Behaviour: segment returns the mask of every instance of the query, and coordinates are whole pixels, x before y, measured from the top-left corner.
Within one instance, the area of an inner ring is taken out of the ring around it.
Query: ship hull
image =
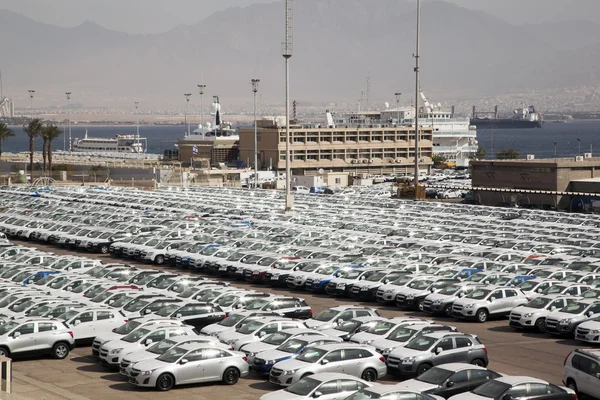
[[[519,129],[538,128],[542,128],[544,121],[532,121],[509,119],[471,119],[471,125],[475,125],[478,130],[483,129]]]

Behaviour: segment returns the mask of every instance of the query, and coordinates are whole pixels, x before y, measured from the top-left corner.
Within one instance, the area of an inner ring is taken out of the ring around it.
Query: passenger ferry
[[[145,147],[143,143],[147,143],[147,139],[134,135],[117,135],[113,138],[89,138],[86,129],[85,137],[81,139],[76,139],[72,146],[72,151],[75,152],[111,153],[131,153],[140,154],[145,153],[147,145]]]

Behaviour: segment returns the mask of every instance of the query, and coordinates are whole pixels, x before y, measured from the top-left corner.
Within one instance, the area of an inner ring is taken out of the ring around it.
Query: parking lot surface
[[[91,347],[85,346],[76,348],[67,359],[58,361],[49,358],[17,360],[13,365],[15,379],[14,390],[18,398],[43,399],[145,399],[149,396],[162,399],[256,399],[268,392],[276,389],[263,378],[252,374],[235,385],[207,384],[177,387],[172,391],[165,393],[135,388],[116,372],[105,369],[91,355]],[[556,338],[543,334],[516,331],[509,327],[507,319],[490,320],[484,324],[457,321],[453,318],[432,318],[444,324],[455,326],[461,331],[477,335],[488,349],[490,361],[489,368],[505,374],[533,376],[557,384],[561,384],[562,367],[566,356],[574,349],[583,346],[574,340]],[[338,304],[360,304],[356,301],[303,292],[293,292],[295,296],[303,297],[313,309],[314,314]],[[92,255],[24,241],[14,240],[15,244],[34,247],[57,254],[75,254],[92,256],[107,262],[121,262],[125,260],[107,255]],[[393,306],[388,307],[366,302],[362,304],[378,308],[384,317],[407,316],[423,317],[422,313],[404,312]],[[266,287],[262,285],[230,280],[233,286],[251,288],[278,294],[289,294],[289,290]],[[135,262],[130,263],[141,268],[163,269],[207,276],[196,271],[151,265]],[[388,376],[380,381],[386,383],[398,382],[395,377]]]

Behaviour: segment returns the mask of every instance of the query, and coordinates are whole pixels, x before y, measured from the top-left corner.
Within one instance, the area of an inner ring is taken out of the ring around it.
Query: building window
[[[335,178],[335,184],[341,184],[341,178]]]

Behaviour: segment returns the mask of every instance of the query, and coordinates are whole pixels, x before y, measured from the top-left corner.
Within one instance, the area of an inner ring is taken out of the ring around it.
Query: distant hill
[[[129,104],[134,97],[144,99],[145,104],[169,106],[174,102],[184,104],[183,93],[191,91],[202,81],[209,86],[206,94],[220,94],[224,103],[246,103],[251,101],[250,78],[261,78],[260,92],[265,103],[280,103],[283,96],[284,64],[280,54],[283,37],[283,2],[227,9],[191,26],[180,26],[159,35],[131,35],[108,30],[90,21],[74,28],[60,28],[40,23],[14,13],[0,10],[0,63],[5,81],[5,91],[14,90],[24,97],[28,88],[36,88],[40,103],[60,100],[66,90],[71,90],[88,105]],[[597,67],[600,57],[600,26],[590,22],[569,22],[515,26],[484,13],[470,10],[441,1],[424,3],[422,11],[422,86],[432,99],[470,97],[500,94],[513,89],[536,89],[600,83]],[[304,101],[357,101],[369,74],[371,79],[372,102],[391,101],[395,91],[412,92],[415,37],[415,11],[413,2],[393,0],[304,0],[296,2],[294,13],[294,53],[291,66],[293,98]]]

